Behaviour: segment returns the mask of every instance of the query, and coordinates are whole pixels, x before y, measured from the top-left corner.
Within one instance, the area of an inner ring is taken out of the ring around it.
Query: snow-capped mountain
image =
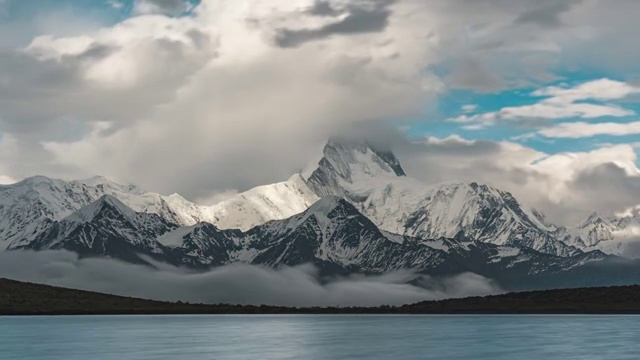
[[[49,249],[62,249],[74,251],[82,255],[112,257],[135,262],[143,262],[137,255],[143,253],[162,255],[163,251],[155,239],[176,228],[176,224],[170,223],[160,216],[156,214],[136,212],[111,195],[105,195],[96,201],[74,212],[60,221],[53,221],[45,230],[41,232],[28,244],[15,248],[20,249],[42,250]]]
[[[208,211],[212,214],[212,218],[200,220],[210,222],[223,229],[235,229],[248,230],[257,225],[263,224],[272,220],[281,220],[303,212],[319,199],[318,195],[309,188],[301,175],[296,174],[287,181],[264,186],[260,186],[239,194],[218,204],[208,207]]]
[[[560,257],[541,253],[531,249],[452,239],[427,240],[392,234],[380,230],[348,201],[332,196],[322,198],[302,213],[283,220],[276,220],[257,226],[246,232],[235,229],[223,230],[208,222],[182,227],[166,222],[160,215],[136,212],[112,196],[106,195],[97,201],[52,224],[28,245],[20,248],[33,250],[62,249],[74,251],[84,256],[105,256],[132,262],[146,263],[148,259],[141,255],[171,264],[196,268],[206,268],[239,262],[276,267],[284,265],[291,266],[313,263],[325,274],[380,273],[403,269],[412,269],[428,274],[447,275],[470,271],[505,281],[551,274],[559,274],[579,268],[586,264],[604,261],[607,257],[600,252],[582,253],[567,257]]]
[[[598,250],[608,254],[636,258],[640,258],[640,216],[636,215],[624,216],[625,217],[607,216],[594,212],[589,217],[579,224],[573,227],[567,228],[559,228],[556,232],[556,236],[563,241],[568,244],[584,250],[585,251]]]
[[[580,251],[557,240],[556,229],[545,223],[541,214],[524,212],[512,195],[487,186],[474,183],[454,182],[428,186],[407,176],[393,153],[380,150],[364,142],[349,142],[333,140],[324,147],[322,160],[284,182],[254,188],[213,206],[197,205],[176,194],[166,196],[145,191],[133,185],[121,185],[99,177],[81,181],[65,181],[38,177],[30,178],[16,184],[0,187],[0,242],[4,248],[14,248],[28,244],[54,221],[60,220],[105,195],[111,195],[135,211],[160,215],[166,222],[184,226],[191,226],[204,222],[213,224],[220,229],[238,229],[247,231],[256,226],[274,220],[286,219],[305,210],[322,196],[331,195],[345,198],[384,231],[424,239],[445,237],[468,241],[480,241],[500,245],[528,247],[541,252],[567,257]]]
[[[83,181],[65,181],[36,176],[11,185],[0,186],[0,248],[21,246],[29,243],[44,229],[54,221],[60,220],[77,210],[97,200],[105,194],[130,194],[138,197],[144,191],[132,185],[122,186],[101,178],[94,178]]]
[[[298,174],[287,181],[255,188],[213,206],[203,206],[195,204],[176,194],[165,196],[144,190],[134,185],[121,185],[101,177],[95,177],[87,180],[67,181],[38,176],[32,177],[11,185],[0,185],[0,251],[9,248],[21,247],[28,244],[53,222],[64,218],[74,212],[106,195],[113,196],[135,211],[158,215],[168,222],[188,227],[204,221],[215,224],[222,228],[238,228],[247,230],[256,225],[272,220],[283,219],[303,211],[318,199]]]
[[[512,195],[489,186],[463,182],[453,182],[430,186],[406,176],[398,161],[392,153],[379,151],[366,144],[355,144],[333,141],[324,148],[324,155],[316,169],[306,175],[307,183],[317,193],[323,195],[334,195],[346,198],[383,230],[393,233],[420,238],[438,238],[442,237],[485,242],[500,245],[525,246],[541,252],[562,256],[567,256],[577,253],[577,249],[557,240],[537,219],[531,219]]]
[[[382,273],[394,270],[413,269],[432,274],[451,274],[468,271],[500,278],[507,276],[532,276],[567,271],[585,264],[604,260],[606,256],[600,252],[578,253],[572,256],[562,257],[541,253],[532,249],[489,244],[477,241],[464,241],[442,238],[428,240],[388,233],[379,229],[369,218],[365,216],[350,202],[336,196],[327,196],[318,201],[305,212],[285,220],[273,221],[249,230],[242,241],[245,249],[257,250],[251,262],[255,264],[265,264],[271,266],[313,263],[319,268],[338,273]]]
[[[616,220],[602,215],[597,212],[594,212],[585,220],[573,228],[569,229],[561,229],[560,232],[566,233],[562,240],[566,243],[581,248],[585,248],[592,247],[603,241],[609,241],[614,239],[613,233],[619,228]]]
[[[259,251],[252,263],[271,265],[298,265],[306,263],[315,263],[318,267],[338,270],[343,273],[357,272],[364,273],[379,273],[403,268],[428,269],[434,271],[445,262],[445,253],[404,238],[399,243],[397,238],[388,237],[350,203],[341,198],[329,196],[321,199],[304,212],[285,220],[271,222],[253,229],[247,233],[247,243],[250,247]]]
[[[134,185],[121,185],[99,177],[81,181],[65,181],[36,176],[12,185],[0,186],[0,243],[7,249],[68,249],[86,256],[104,256],[145,263],[147,257],[177,265],[201,269],[238,262],[274,266],[312,263],[326,273],[348,274],[356,272],[377,273],[409,268],[430,274],[452,274],[469,271],[515,284],[523,277],[540,277],[571,272],[581,276],[580,269],[611,259],[606,254],[620,254],[629,242],[618,241],[622,234],[637,235],[640,222],[635,218],[611,218],[592,216],[576,228],[566,229],[550,224],[539,211],[523,209],[511,194],[477,183],[451,182],[428,186],[406,175],[395,155],[369,144],[332,140],[325,146],[322,159],[284,182],[254,188],[212,206],[197,205],[176,194],[166,196],[146,191]]]

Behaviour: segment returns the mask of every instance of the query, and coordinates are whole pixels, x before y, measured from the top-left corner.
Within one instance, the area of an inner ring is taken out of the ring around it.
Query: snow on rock
[[[157,214],[168,222],[183,226],[190,226],[202,222],[214,223],[221,228],[235,228],[247,230],[254,226],[271,220],[284,219],[304,211],[319,198],[306,184],[300,175],[296,175],[287,181],[275,184],[257,187],[214,206],[203,206],[195,204],[176,194],[166,196],[146,191],[134,185],[123,185],[110,181],[103,177],[95,177],[84,180],[67,181],[38,176],[26,179],[16,184],[0,186],[0,251],[8,247],[25,245],[32,241],[49,222],[62,220],[76,211],[96,201],[106,195],[118,200],[135,212]]]
[[[566,243],[577,247],[585,251],[590,251],[599,250],[607,254],[627,257],[632,258],[640,258],[640,216],[633,214],[621,217],[609,216],[594,212],[586,219],[574,227],[566,228],[562,228],[558,230],[558,236]]]
[[[308,186],[321,196],[333,195],[346,198],[383,230],[393,233],[426,239],[447,238],[480,241],[500,245],[526,246],[542,252],[566,257],[579,251],[554,238],[538,219],[532,220],[512,195],[488,186],[460,181],[444,183],[430,186],[406,176],[398,161],[392,153],[380,151],[365,143],[343,143],[334,140],[328,143],[316,168],[307,178]]]
[[[257,187],[237,195],[232,198],[210,207],[207,211],[211,218],[203,219],[214,224],[221,229],[239,229],[245,231],[257,225],[273,220],[285,219],[308,209],[319,198],[307,185],[300,175],[296,174],[287,181],[279,183]]]
[[[66,181],[37,176],[12,185],[0,185],[0,248],[26,246],[50,225],[63,219],[90,222],[97,209],[89,205],[102,198],[101,207],[110,204],[128,219],[136,213],[154,214],[167,223],[190,228],[199,235],[191,237],[188,245],[200,252],[200,258],[211,249],[204,244],[206,236],[218,236],[221,230],[236,229],[246,232],[256,227],[274,221],[283,220],[274,231],[285,233],[299,226],[299,221],[313,218],[314,226],[306,224],[324,238],[331,238],[336,227],[329,214],[339,206],[342,212],[349,212],[341,202],[346,201],[384,233],[387,240],[403,246],[409,238],[420,239],[456,239],[454,245],[448,241],[424,243],[439,251],[451,251],[450,246],[467,251],[466,246],[475,241],[514,248],[531,248],[542,253],[566,257],[591,249],[598,249],[615,254],[623,245],[605,242],[634,235],[636,220],[613,220],[599,216],[592,217],[575,229],[560,228],[548,223],[542,214],[534,210],[524,210],[512,195],[486,185],[457,181],[428,186],[406,175],[398,160],[392,153],[363,142],[352,142],[333,139],[324,147],[321,159],[286,181],[254,188],[212,206],[203,206],[193,203],[177,194],[166,196],[146,191],[134,185],[121,185],[102,177],[76,181]],[[323,246],[335,246],[322,239],[319,251],[346,259],[353,250],[348,247],[331,250]],[[180,247],[180,233],[159,238],[160,245]],[[258,256],[258,249],[245,249],[240,257]],[[214,224],[213,228],[198,225],[205,223]]]
[[[319,226],[323,229],[327,229],[331,222],[329,218],[329,214],[340,205],[340,201],[344,201],[337,197],[333,196],[329,196],[320,199],[309,208],[305,213],[305,217],[314,216]]]
[[[85,223],[93,221],[96,216],[107,207],[115,208],[115,210],[125,216],[129,221],[135,221],[137,213],[128,207],[116,198],[110,195],[104,195],[98,200],[78,210],[66,218],[64,220]]]
[[[160,243],[165,246],[172,247],[179,247],[183,246],[184,242],[184,237],[189,234],[193,232],[196,228],[200,226],[200,224],[189,226],[185,226],[178,228],[159,237],[156,240]]]

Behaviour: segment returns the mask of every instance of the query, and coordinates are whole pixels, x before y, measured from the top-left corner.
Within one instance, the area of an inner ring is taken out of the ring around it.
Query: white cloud
[[[553,138],[576,138],[591,137],[599,135],[605,135],[620,136],[636,134],[640,134],[640,122],[620,123],[615,123],[611,122],[601,123],[571,122],[573,123],[563,123],[542,129],[538,133],[546,137]]]
[[[8,132],[22,133],[18,137],[38,142],[24,152],[40,151],[49,157],[45,163],[22,163],[18,177],[41,172],[44,165],[58,177],[79,177],[97,173],[164,192],[179,192],[191,198],[205,197],[216,190],[242,188],[285,179],[314,155],[318,143],[357,122],[373,122],[416,114],[440,89],[438,80],[422,69],[436,56],[430,47],[435,41],[425,36],[430,30],[422,28],[429,13],[416,14],[412,3],[388,3],[389,13],[377,1],[331,2],[338,12],[335,16],[311,13],[315,1],[203,1],[192,16],[175,18],[158,15],[137,16],[116,25],[75,37],[40,36],[20,54],[28,61],[16,61],[15,67],[30,65],[39,70],[47,67],[52,80],[44,86],[36,76],[31,83],[15,75],[17,84],[25,89],[22,98],[31,98],[28,106],[0,97]],[[279,47],[275,39],[281,29],[313,29],[324,27],[323,36],[293,48]],[[349,15],[387,17],[385,26],[367,31],[341,27],[334,31],[323,23],[339,24]],[[46,125],[62,133],[56,138]],[[21,70],[13,74],[28,74],[37,71]],[[79,133],[72,137],[69,128],[77,128]],[[5,90],[16,93],[17,87]]]
[[[595,210],[607,213],[616,213],[640,204],[640,170],[637,166],[637,152],[632,145],[617,145],[607,146],[584,152],[561,153],[552,155],[512,142],[472,141],[455,136],[443,139],[429,138],[400,152],[400,159],[408,175],[413,176],[432,184],[455,179],[484,183],[512,193],[527,206],[535,207],[549,215],[550,220],[555,223],[573,225]]]
[[[240,189],[285,179],[315,156],[319,144],[331,135],[365,122],[367,129],[380,123],[418,114],[433,106],[437,96],[448,89],[461,87],[473,90],[527,86],[548,80],[554,68],[592,63],[595,68],[627,62],[636,67],[640,56],[636,44],[638,2],[622,1],[614,7],[599,1],[568,1],[558,6],[526,0],[424,1],[330,0],[320,7],[314,0],[204,0],[190,16],[174,18],[161,14],[143,14],[107,27],[79,26],[84,19],[78,16],[21,31],[1,31],[15,48],[15,39],[39,34],[28,47],[0,53],[0,173],[17,179],[36,174],[67,178],[83,177],[97,173],[120,181],[137,183],[151,190],[169,193],[178,192],[194,200],[229,189]],[[504,113],[466,114],[469,129],[478,129],[506,117],[621,116],[631,111],[609,104],[635,88],[633,84],[600,81],[586,87],[546,89],[547,99],[564,99],[559,102],[546,101],[528,108],[508,107]],[[493,179],[477,163],[493,168],[493,163],[513,164],[511,174],[535,174],[512,163],[544,155],[512,144],[476,163],[463,158],[442,158],[451,169],[430,176]],[[461,59],[488,72],[479,77],[464,72],[444,81],[430,71],[434,65],[450,65]],[[180,1],[153,2],[181,6]],[[479,142],[474,146],[491,148],[488,142]],[[614,154],[626,162],[627,152]],[[73,30],[60,32],[61,25]],[[434,170],[444,165],[433,162]]]
[[[640,93],[640,88],[624,82],[604,78],[597,80],[589,81],[572,88],[560,87],[554,86],[541,89],[534,91],[531,95],[550,97],[556,102],[563,103],[572,103],[579,100],[586,100],[590,99],[601,100],[611,100],[622,99],[633,94]]]
[[[466,104],[461,107],[461,111],[464,113],[471,113],[476,111],[478,107],[476,104]]]
[[[578,101],[601,100],[616,100],[625,98],[633,94],[640,93],[640,88],[631,85],[623,82],[606,79],[600,79],[587,82],[572,88],[548,87],[534,91],[531,95],[546,98],[531,105],[505,107],[497,111],[471,115],[465,114],[448,120],[457,123],[479,123],[487,126],[494,125],[500,121],[519,121],[531,119],[544,119],[549,120],[571,118],[596,118],[608,116],[615,117],[622,117],[634,115],[634,111],[626,109],[614,104],[600,104]]]
[[[124,6],[123,2],[118,0],[107,0],[106,3],[110,6],[115,9],[122,9]]]
[[[194,6],[186,0],[136,0],[133,10],[134,13],[143,15],[154,14],[179,15],[191,10]]]

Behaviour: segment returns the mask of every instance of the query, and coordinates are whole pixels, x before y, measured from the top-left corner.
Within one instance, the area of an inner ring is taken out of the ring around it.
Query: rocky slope
[[[475,183],[453,182],[428,186],[406,175],[395,155],[368,144],[332,140],[324,147],[322,160],[284,182],[255,188],[213,206],[198,206],[175,194],[168,196],[147,192],[136,186],[116,184],[103,178],[94,178],[82,181],[66,181],[35,177],[9,186],[0,186],[0,244],[7,249],[68,249],[86,256],[104,256],[145,263],[151,259],[200,269],[240,262],[270,266],[314,264],[324,272],[333,274],[378,273],[408,268],[430,274],[451,274],[469,271],[505,281],[528,277],[581,271],[586,265],[609,261],[617,250],[608,246],[615,243],[621,229],[628,232],[638,227],[636,221],[593,216],[575,229],[560,228],[551,224],[538,211],[525,211],[512,195],[489,186]]]
[[[156,214],[137,213],[112,196],[105,196],[59,221],[55,221],[30,244],[20,248],[33,250],[62,249],[73,251],[85,256],[103,256],[139,263],[148,263],[152,260],[199,269],[241,262],[272,267],[314,264],[324,275],[347,275],[355,273],[377,274],[406,269],[433,275],[450,275],[466,272],[473,272],[507,283],[541,275],[560,274],[580,268],[587,264],[605,261],[609,258],[600,252],[579,253],[571,256],[561,257],[542,253],[526,247],[503,246],[477,241],[465,241],[444,238],[428,240],[393,234],[382,231],[368,218],[358,211],[353,204],[341,198],[330,196],[321,199],[304,212],[284,220],[275,220],[243,232],[236,229],[220,229],[206,222],[184,227],[169,223]]]
[[[308,185],[318,194],[345,197],[384,231],[421,238],[436,238],[443,237],[530,248],[553,255],[566,256],[575,254],[580,251],[558,240],[523,210],[517,200],[510,194],[488,186],[475,183],[453,182],[430,186],[407,177],[393,154],[374,150],[369,146],[361,144],[354,145],[334,141],[328,143],[317,168],[307,176]]]

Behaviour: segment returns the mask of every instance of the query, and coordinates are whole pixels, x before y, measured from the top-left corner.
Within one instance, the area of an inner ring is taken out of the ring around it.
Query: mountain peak
[[[13,185],[19,186],[20,185],[28,185],[28,186],[32,187],[44,184],[52,184],[57,181],[53,179],[45,176],[40,175],[36,175],[24,179]]]
[[[66,218],[66,220],[85,223],[93,221],[96,217],[104,211],[107,210],[113,211],[120,214],[129,220],[134,220],[137,214],[137,213],[115,197],[110,195],[104,195],[94,202],[76,211]]]
[[[368,182],[372,179],[381,178],[394,178],[406,176],[398,160],[393,153],[365,141],[355,141],[333,138],[323,148],[323,156],[319,162],[303,171],[302,175],[312,189],[320,196],[332,195],[345,196],[344,189],[344,184],[353,184],[359,182]]]
[[[70,183],[80,184],[85,186],[106,189],[134,194],[141,195],[148,192],[146,190],[136,185],[130,184],[121,184],[113,181],[103,176],[97,175],[87,179],[79,180],[75,180]]]
[[[386,172],[391,172],[398,176],[407,176],[401,166],[399,161],[396,157],[390,150],[384,149],[380,146],[374,145],[371,142],[359,140],[351,140],[339,138],[331,138],[327,143],[323,151],[325,158],[329,158],[335,160],[338,156],[342,159],[348,158],[353,163],[369,163],[365,165],[371,166],[370,161],[375,162],[376,166]],[[359,155],[371,155],[370,158]]]
[[[605,216],[596,211],[595,211],[590,214],[588,218],[581,223],[579,227],[583,228],[593,224],[602,223],[607,223],[609,222]]]

